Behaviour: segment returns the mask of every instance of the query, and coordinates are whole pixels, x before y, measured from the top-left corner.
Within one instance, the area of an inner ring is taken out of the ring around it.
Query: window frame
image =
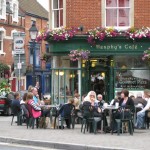
[[[0,19],[2,19],[6,20],[6,0],[1,0],[0,9],[1,13],[0,11]]]
[[[113,9],[116,10],[115,8],[117,8],[117,23],[118,25],[119,19],[119,9],[125,9],[123,8],[127,9],[125,8],[129,9],[129,26],[113,26],[114,27],[113,28],[121,30],[126,30],[132,26],[134,25],[134,0],[133,1],[129,0],[129,6],[127,7],[120,7],[118,5],[119,5],[118,1],[120,0],[117,0],[117,6],[116,7],[106,7],[106,1],[108,0],[103,0],[102,3],[102,23],[104,27],[108,28],[113,27],[111,26],[106,26],[106,19],[107,21],[106,16],[106,10],[114,8]]]
[[[57,28],[61,28],[64,24],[64,21],[63,24],[61,27],[60,25],[61,20],[60,22],[60,15],[61,17],[60,13],[61,9],[63,12],[63,16],[64,18],[64,0],[61,1],[63,1],[62,8],[59,8],[59,1],[61,0],[52,0],[51,3],[52,17],[52,27],[53,29]],[[55,13],[53,12],[58,11],[59,11],[59,19],[58,24],[59,22],[59,27],[56,27],[54,26],[55,22],[54,24],[54,19],[55,15],[54,17]],[[55,2],[58,1],[58,8],[54,9],[53,6],[54,6],[54,2]],[[63,18],[61,19],[63,20]]]
[[[19,10],[18,5],[18,1],[13,1],[12,8],[13,13],[12,17],[12,21],[17,22],[18,22],[18,8]],[[15,8],[13,7],[16,6]]]
[[[4,28],[0,28],[0,32],[2,33],[2,39],[0,39],[2,44],[0,46],[0,54],[5,54],[4,51],[4,38],[6,34],[6,30]]]

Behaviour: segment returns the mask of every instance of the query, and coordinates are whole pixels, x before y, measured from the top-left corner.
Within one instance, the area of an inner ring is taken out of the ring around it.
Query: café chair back
[[[11,106],[12,114],[12,119],[11,124],[12,126],[15,115],[17,118],[17,125],[22,125],[22,109],[17,107],[13,105]]]
[[[119,119],[115,119],[117,123],[117,134],[120,135],[120,131],[122,131],[123,134],[124,131],[124,124],[125,124],[127,128],[129,133],[131,134],[129,135],[133,135],[134,127],[134,114],[131,109],[129,109],[119,108],[119,110],[121,114],[121,118]],[[124,115],[127,113],[129,115]]]

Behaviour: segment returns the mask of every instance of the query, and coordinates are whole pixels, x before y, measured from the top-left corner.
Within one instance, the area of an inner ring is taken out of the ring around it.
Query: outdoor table
[[[111,128],[112,126],[112,120],[113,122],[112,118],[112,114],[113,110],[117,110],[118,108],[118,107],[111,105],[107,105],[109,106],[103,107],[104,117],[106,116],[106,112],[108,109],[109,113],[110,121],[109,121]],[[104,131],[106,134],[106,122],[104,120]],[[113,130],[112,131],[113,133]]]

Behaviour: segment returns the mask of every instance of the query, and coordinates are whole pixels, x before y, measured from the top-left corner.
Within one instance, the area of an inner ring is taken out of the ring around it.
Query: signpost
[[[16,32],[13,34],[14,44],[14,54],[19,56],[17,57],[19,58],[18,61],[17,65],[18,73],[18,90],[20,93],[21,88],[20,90],[21,82],[21,74],[22,64],[20,60],[20,55],[25,53],[24,46],[25,42],[24,41],[25,37],[25,33],[23,32]]]

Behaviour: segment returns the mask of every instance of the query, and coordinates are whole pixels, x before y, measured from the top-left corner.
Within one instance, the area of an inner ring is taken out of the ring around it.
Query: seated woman
[[[96,101],[96,93],[94,91],[90,91],[84,99],[84,101],[82,107],[79,108],[83,109],[83,117],[85,117],[85,118],[91,115],[93,116],[90,116],[94,118],[94,119],[98,124],[98,129],[102,128],[100,127],[100,123],[99,123],[101,120],[102,115],[101,111],[102,112],[97,102]],[[86,109],[87,107],[87,111]]]
[[[125,119],[131,117],[131,112],[134,112],[134,104],[133,100],[129,97],[129,91],[125,89],[124,88],[121,92],[121,98],[119,102],[120,109],[118,109],[118,111],[114,114],[114,118],[113,122],[114,120],[114,124],[113,126],[115,131],[117,128],[117,124],[115,120],[116,119]]]

